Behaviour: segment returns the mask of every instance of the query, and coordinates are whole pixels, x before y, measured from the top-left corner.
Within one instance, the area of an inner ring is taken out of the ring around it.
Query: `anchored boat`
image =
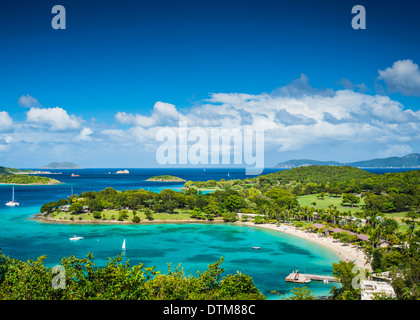
[[[14,201],[14,185],[13,187],[12,196],[12,200],[6,203],[6,206],[12,207],[17,206],[19,206],[19,203]]]
[[[74,241],[80,240],[85,238],[81,237],[77,237],[75,234],[72,238],[69,238],[69,240]]]

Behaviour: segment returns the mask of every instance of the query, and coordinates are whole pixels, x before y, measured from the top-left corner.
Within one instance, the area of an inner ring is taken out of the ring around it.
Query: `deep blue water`
[[[247,177],[244,169],[173,169],[129,169],[130,175],[115,175],[116,169],[49,170],[63,173],[50,176],[65,183],[52,186],[15,186],[15,199],[20,203],[19,207],[10,208],[0,205],[0,247],[3,253],[11,257],[26,260],[46,255],[46,265],[51,266],[59,263],[61,257],[73,255],[81,258],[92,252],[98,265],[104,265],[110,257],[114,257],[120,253],[122,242],[125,238],[128,246],[124,257],[134,263],[142,262],[150,266],[155,265],[160,271],[167,272],[167,262],[175,266],[181,263],[187,274],[206,269],[207,265],[224,256],[223,266],[227,273],[234,273],[239,270],[252,276],[258,288],[270,299],[279,298],[269,293],[274,290],[286,295],[294,286],[284,281],[285,275],[298,268],[301,272],[330,274],[332,263],[338,261],[338,257],[326,249],[317,246],[305,240],[278,232],[254,227],[248,227],[229,224],[207,224],[203,223],[185,224],[123,225],[76,225],[39,223],[28,218],[39,212],[40,207],[45,203],[69,196],[71,192],[79,194],[85,191],[98,191],[110,186],[117,190],[142,189],[158,192],[167,187],[178,191],[183,184],[160,182],[147,182],[146,179],[154,175],[169,174],[189,180],[196,180],[242,179]],[[331,284],[327,285],[313,281],[309,286],[315,294],[322,295],[328,294]],[[0,185],[0,204],[10,201],[12,189],[11,185]],[[84,240],[73,242],[68,239],[74,234],[84,236]],[[264,173],[276,172],[280,169],[266,169]],[[252,246],[260,246],[262,250],[251,250]],[[383,173],[385,169],[375,169],[376,173]],[[72,172],[81,177],[71,177]]]

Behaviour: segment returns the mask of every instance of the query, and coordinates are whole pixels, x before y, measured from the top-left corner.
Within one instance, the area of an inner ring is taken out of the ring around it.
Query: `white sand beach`
[[[343,243],[330,237],[326,237],[316,234],[312,233],[308,233],[298,229],[292,226],[283,224],[278,225],[270,224],[255,224],[251,222],[243,222],[243,224],[258,227],[264,228],[277,231],[286,233],[295,236],[306,239],[313,242],[328,248],[336,253],[340,256],[342,260],[347,261],[354,261],[357,266],[367,268],[365,269],[371,270],[371,267],[369,263],[367,263],[367,258],[365,254],[362,250],[357,247],[353,245]]]

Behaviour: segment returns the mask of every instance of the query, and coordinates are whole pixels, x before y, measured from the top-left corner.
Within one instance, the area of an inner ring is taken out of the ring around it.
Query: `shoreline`
[[[276,231],[281,232],[307,240],[322,246],[334,252],[339,256],[341,260],[348,261],[346,260],[354,261],[357,266],[368,269],[371,272],[371,265],[367,262],[367,258],[365,253],[360,249],[350,244],[346,245],[338,240],[336,240],[330,237],[324,237],[317,234],[312,233],[308,233],[298,229],[292,226],[283,224],[278,225],[268,224],[256,224],[249,222],[240,222],[241,224],[250,226],[263,228]]]
[[[33,185],[40,186],[47,186],[54,185],[63,184],[65,183],[60,181],[56,183],[47,183],[43,184],[31,183],[26,184],[12,183],[0,183],[0,187],[2,185],[9,185],[26,186],[35,186]]]
[[[126,221],[108,220],[73,220],[75,221],[57,219],[51,218],[47,218],[40,216],[37,214],[29,218],[29,219],[44,223],[72,224],[113,224],[134,225],[151,224],[155,223],[159,224],[168,223],[226,223],[222,220],[211,221],[205,220],[197,220],[193,219],[185,220],[181,219],[179,220],[156,220],[158,219],[150,220],[143,220],[139,222]]]
[[[305,239],[330,250],[334,252],[341,260],[345,261],[349,260],[354,261],[357,266],[367,269],[371,271],[371,267],[364,252],[353,245],[346,245],[343,243],[330,237],[324,237],[317,234],[305,232],[289,225],[282,224],[278,225],[270,224],[257,224],[250,222],[243,222],[237,221],[234,224],[260,228],[281,232],[304,239]],[[205,223],[209,224],[218,223],[227,223],[221,220],[219,221],[196,220],[192,219],[188,220],[143,220],[137,223],[130,221],[98,220],[77,220],[73,221],[48,218],[43,217],[38,214],[29,219],[45,223],[74,224],[84,225],[91,224],[100,224],[109,225],[113,224],[128,225],[138,225],[176,223],[184,224],[191,223]]]

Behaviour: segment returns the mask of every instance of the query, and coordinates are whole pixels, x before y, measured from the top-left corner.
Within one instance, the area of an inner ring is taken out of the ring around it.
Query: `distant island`
[[[420,168],[420,154],[414,153],[401,157],[397,157],[379,158],[363,161],[354,162],[348,163],[342,163],[334,161],[320,161],[307,159],[303,159],[291,160],[279,163],[274,167],[279,168],[283,168],[287,169],[299,167],[304,166],[319,165],[336,166],[347,166],[363,168]]]
[[[81,166],[72,162],[54,162],[40,168],[41,169],[84,169]]]
[[[150,181],[167,182],[183,182],[187,181],[181,178],[169,175],[159,175],[161,176],[156,176],[148,178],[146,181]]]
[[[13,168],[4,167],[0,166],[0,184],[5,184],[28,185],[52,185],[61,183],[60,181],[46,177],[39,176],[35,175],[34,171],[30,170],[21,170]]]

